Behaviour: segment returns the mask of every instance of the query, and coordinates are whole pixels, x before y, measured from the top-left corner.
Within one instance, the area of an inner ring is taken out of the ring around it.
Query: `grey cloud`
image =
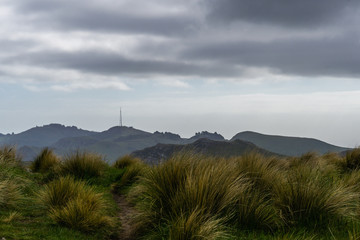
[[[197,27],[198,23],[194,19],[189,16],[177,15],[144,15],[134,14],[124,9],[109,6],[102,8],[89,4],[77,3],[73,1],[27,0],[18,4],[16,8],[18,13],[31,16],[31,21],[38,26],[53,28],[60,30],[82,30],[100,32],[122,32],[146,34],[165,35],[179,35],[193,32]],[[151,13],[151,9],[147,10]]]
[[[36,45],[37,44],[33,41],[29,40],[16,40],[4,39],[0,39],[0,48],[2,51],[0,52],[0,56],[4,54],[11,54],[12,52],[12,51],[24,49],[28,49],[28,48]]]
[[[232,77],[241,75],[241,71],[238,69],[230,67],[205,64],[191,63],[176,61],[144,60],[130,59],[114,53],[108,53],[92,51],[72,52],[62,52],[47,51],[43,52],[31,53],[24,54],[14,57],[8,58],[2,61],[3,64],[23,64],[58,69],[71,69],[80,71],[86,73],[90,73],[110,75],[129,75],[148,76],[152,74],[168,75],[173,76],[191,76],[214,77]]]
[[[255,67],[266,67],[278,70],[284,73],[295,75],[322,76],[360,76],[360,42],[358,37],[354,36],[348,36],[343,38],[308,40],[284,40],[264,43],[262,42],[232,42],[202,46],[188,50],[183,53],[183,58],[218,62],[223,65],[229,64],[234,65],[238,64]]]
[[[347,11],[351,11],[359,8],[360,2],[352,0],[270,0],[214,0],[206,1],[205,2],[209,3],[209,17],[215,19],[228,22],[229,21],[247,21],[257,23],[273,24],[277,25],[295,27],[307,27],[316,26],[320,24],[331,24],[340,17]]]

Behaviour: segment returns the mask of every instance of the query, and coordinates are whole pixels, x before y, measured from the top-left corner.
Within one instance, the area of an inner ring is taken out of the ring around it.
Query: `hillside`
[[[183,145],[173,144],[158,144],[155,146],[136,151],[131,154],[135,157],[141,158],[143,160],[147,163],[152,164],[157,164],[162,161],[166,160],[171,157],[174,153],[182,151],[189,152],[200,153],[206,155],[224,157],[230,157],[243,155],[244,153],[249,152],[255,151],[261,153],[265,155],[278,155],[262,149],[258,147],[251,143],[239,140],[230,141],[216,141],[204,138],[202,138],[190,144]]]
[[[0,140],[0,144],[12,145],[16,145],[18,147],[27,146],[38,147],[42,147],[49,146],[53,144],[62,138],[71,137],[88,136],[94,134],[95,132],[80,129],[74,126],[66,126],[59,124],[48,124],[50,125],[45,125],[41,127],[35,127],[25,131],[18,134],[7,135],[3,136]]]
[[[152,133],[147,132],[130,127],[113,127],[108,130],[88,136],[80,137],[63,138],[51,146],[51,148],[55,149],[55,152],[61,155],[66,154],[67,152],[79,149],[96,152],[105,156],[107,160],[111,162],[115,160],[120,156],[131,153],[131,152],[155,145],[159,143],[170,144],[182,144],[185,140],[178,135],[166,132],[167,133],[162,133],[158,132]]]
[[[340,152],[348,150],[348,148],[341,147],[329,144],[325,142],[316,139],[308,138],[293,137],[272,135],[267,135],[254,132],[247,131],[236,134],[231,140],[237,140],[237,139],[250,142],[258,146],[259,147],[275,153],[290,156],[299,156],[305,153],[313,151],[322,154],[329,152]]]

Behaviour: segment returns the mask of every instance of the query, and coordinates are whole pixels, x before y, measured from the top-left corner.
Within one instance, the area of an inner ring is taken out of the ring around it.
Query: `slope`
[[[216,141],[208,139],[202,138],[190,144],[183,145],[173,144],[161,144],[141,150],[133,152],[131,155],[143,159],[146,163],[153,164],[157,164],[171,157],[174,153],[183,151],[188,152],[200,153],[206,155],[222,157],[228,158],[226,157],[240,156],[247,152],[255,151],[261,153],[265,155],[278,155],[262,149],[249,142],[238,140],[230,141]]]
[[[293,137],[272,135],[267,135],[249,131],[236,134],[231,140],[235,140],[237,139],[245,141],[251,142],[259,147],[275,153],[290,156],[299,156],[305,153],[313,151],[322,154],[329,152],[340,152],[348,150],[348,148],[341,147],[329,144],[325,142],[316,139],[308,138]]]

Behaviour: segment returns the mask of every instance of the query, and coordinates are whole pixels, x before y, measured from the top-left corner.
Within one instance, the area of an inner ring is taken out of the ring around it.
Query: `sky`
[[[32,127],[53,123],[58,123],[90,130],[102,131],[119,124],[119,109],[122,108],[124,125],[148,131],[170,131],[187,138],[200,131],[218,132],[228,139],[242,131],[255,131],[268,134],[309,137],[317,138],[341,146],[354,147],[360,145],[360,50],[360,1],[352,0],[176,0],[103,0],[76,1],[63,0],[0,0],[0,133],[22,132]]]

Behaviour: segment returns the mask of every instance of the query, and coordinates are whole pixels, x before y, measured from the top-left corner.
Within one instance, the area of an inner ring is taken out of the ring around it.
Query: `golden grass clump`
[[[46,147],[39,154],[30,165],[30,168],[32,172],[38,172],[43,173],[52,172],[56,171],[57,168],[59,168],[60,161],[58,157],[56,156],[52,150]]]
[[[71,175],[77,178],[82,179],[86,179],[95,178],[101,176],[107,165],[104,160],[102,156],[97,154],[78,151],[65,157],[62,165],[61,170],[62,175]]]
[[[130,186],[135,183],[144,175],[148,168],[148,166],[140,162],[128,166],[125,170],[125,171],[119,180],[112,184],[112,188],[115,192],[119,192],[123,187]]]
[[[247,153],[240,157],[233,159],[236,163],[236,167],[232,171],[236,172],[236,174],[243,175],[250,180],[254,189],[263,191],[266,194],[272,193],[275,185],[281,182],[283,178],[282,170],[284,166],[283,162],[277,158],[273,157],[266,157],[258,153],[251,152],[253,153]]]
[[[339,220],[350,219],[355,216],[357,207],[356,200],[359,195],[354,192],[353,188],[345,186],[342,182],[335,182],[331,181],[325,175],[324,177],[319,169],[305,166],[301,166],[287,172],[286,180],[281,184],[279,184],[276,190],[276,200],[282,214],[289,225],[299,223],[307,225],[320,226],[327,226],[327,223],[335,219]]]
[[[343,164],[343,168],[348,171],[356,170],[360,169],[360,148],[356,148],[352,150],[347,152],[345,157],[344,160]]]
[[[0,180],[0,209],[3,208],[14,208],[23,197],[22,193],[23,185],[17,181],[13,179],[3,179],[5,180]]]
[[[113,227],[114,223],[113,219],[107,215],[107,204],[102,194],[96,192],[93,187],[87,185],[82,181],[76,180],[70,176],[66,176],[53,181],[46,185],[38,195],[39,201],[48,209],[49,217],[59,224],[82,231],[87,232],[97,231],[99,229],[105,229]]]
[[[14,147],[7,146],[4,146],[0,147],[0,165],[4,165],[10,167],[8,166],[15,167],[20,167],[21,165],[21,157],[17,155],[16,148]]]
[[[272,203],[268,198],[268,193],[254,192],[254,181],[247,177],[245,172],[241,172],[236,168],[237,162],[216,158],[208,157],[197,154],[186,153],[182,153],[174,156],[169,160],[158,166],[151,168],[140,180],[139,184],[141,199],[139,206],[141,210],[139,221],[145,225],[138,228],[153,229],[170,222],[174,224],[186,225],[190,220],[193,225],[189,230],[192,233],[197,232],[193,229],[200,229],[200,225],[211,217],[210,225],[215,223],[214,229],[221,229],[222,223],[225,222],[244,227],[276,228],[282,224],[278,209]],[[202,221],[192,221],[195,217],[204,220]],[[171,230],[174,225],[170,225],[169,232],[174,231],[178,228]],[[187,239],[193,239],[188,235],[183,235],[190,238]],[[176,239],[183,239],[178,236]]]
[[[129,167],[133,165],[138,164],[142,162],[139,158],[134,157],[130,155],[124,155],[116,160],[113,165],[116,168],[121,169]]]
[[[213,217],[208,217],[203,215],[202,211],[193,210],[193,212],[184,214],[180,214],[177,218],[172,220],[169,224],[169,234],[168,239],[177,240],[186,240],[190,239],[195,240],[210,240],[223,239],[229,235],[226,231],[221,219],[217,219]]]

